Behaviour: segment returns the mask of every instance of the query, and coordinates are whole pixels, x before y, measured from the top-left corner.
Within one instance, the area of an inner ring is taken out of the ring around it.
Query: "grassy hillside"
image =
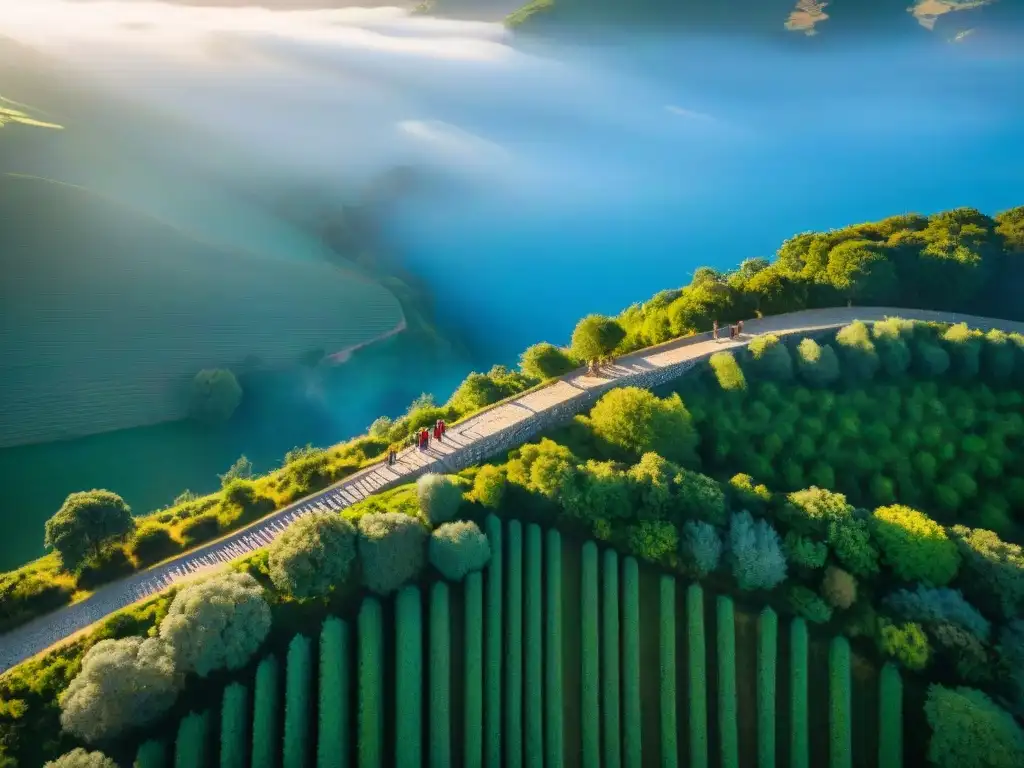
[[[7,175],[0,178],[0,207],[8,224],[0,233],[0,268],[5,276],[0,293],[5,310],[0,321],[1,445],[52,440],[180,418],[185,415],[189,382],[198,370],[211,367],[237,366],[254,357],[267,366],[291,365],[313,350],[333,352],[366,342],[394,328],[404,317],[395,295],[364,276],[325,264],[299,263],[231,252],[193,238],[187,233],[77,187],[39,179]]]

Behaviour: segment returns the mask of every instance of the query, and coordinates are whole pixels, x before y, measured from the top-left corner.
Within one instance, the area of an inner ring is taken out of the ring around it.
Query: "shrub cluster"
[[[1011,715],[994,703],[990,697],[978,690],[964,687],[950,688],[934,684],[929,688],[925,711],[932,733],[928,756],[929,761],[937,768],[1019,768],[1024,750],[1024,731]]]
[[[337,589],[343,589],[350,584],[355,568],[357,549],[357,531],[354,525],[339,514],[327,512],[312,512],[298,519],[279,536],[268,549],[268,573],[275,587],[282,592],[301,599],[322,597]]]
[[[160,624],[159,637],[168,645],[178,672],[195,673],[203,678],[218,669],[238,669],[245,665],[269,632],[271,620],[270,610],[263,596],[263,590],[253,577],[247,574],[229,572],[189,584],[180,590],[172,602],[167,615]]]
[[[475,523],[467,521],[444,523],[432,532],[429,547],[429,561],[447,580],[460,581],[468,574],[483,569],[490,560],[491,552],[488,538]]]
[[[360,518],[358,548],[365,587],[382,596],[391,593],[418,575],[425,565],[429,533],[422,523],[414,518],[398,513],[371,513]]]
[[[787,347],[769,342],[759,352],[730,362],[738,368],[724,380],[721,360],[713,360],[706,376],[681,379],[674,387],[683,397],[700,437],[699,450],[703,466],[715,473],[745,472],[759,482],[794,491],[812,485],[844,493],[852,504],[873,507],[902,503],[927,511],[934,519],[950,523],[961,520],[1004,534],[1012,531],[1011,511],[1024,503],[1024,482],[1017,477],[1024,468],[1024,418],[1019,411],[1024,398],[1013,384],[1024,382],[1024,337],[970,334],[967,343],[960,338],[966,331],[959,327],[947,329],[892,318],[869,327],[858,323],[842,328],[833,344],[843,352],[838,374],[845,382],[831,388],[798,361],[794,380],[756,374],[767,350]],[[982,363],[973,376],[932,371],[927,356],[955,354],[964,344],[980,349]],[[798,359],[819,360],[831,346],[805,338]],[[729,381],[745,377],[752,382],[739,389]]]

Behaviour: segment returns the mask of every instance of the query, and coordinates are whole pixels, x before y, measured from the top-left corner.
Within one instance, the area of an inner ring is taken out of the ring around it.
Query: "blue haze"
[[[990,213],[1024,202],[1024,56],[1011,50],[945,44],[931,36],[828,44],[823,37],[772,44],[743,39],[646,39],[545,47],[508,40],[497,26],[395,16],[344,22],[387,39],[390,48],[318,36],[329,16],[295,23],[284,13],[261,29],[231,30],[229,16],[213,24],[217,39],[238,55],[231,68],[192,72],[184,65],[154,67],[132,80],[131,56],[113,56],[96,79],[126,98],[136,98],[235,148],[244,160],[221,174],[277,180],[283,190],[308,181],[335,183],[338,195],[398,163],[426,168],[429,181],[387,208],[384,220],[387,243],[431,287],[445,332],[468,341],[473,354],[426,361],[411,346],[389,342],[332,371],[268,377],[257,384],[230,428],[211,434],[185,424],[147,428],[64,443],[0,451],[0,475],[27,479],[8,501],[19,522],[0,551],[0,569],[39,553],[42,524],[68,492],[98,485],[121,492],[139,512],[168,503],[178,490],[208,491],[238,453],[267,470],[288,448],[307,442],[324,445],[356,435],[381,413],[396,415],[422,390],[444,399],[469,369],[514,362],[520,349],[542,339],[565,344],[577,319],[590,311],[613,313],[662,289],[683,285],[698,265],[731,268],[750,256],[771,256],[783,239],[801,230],[831,228],[902,212],[973,206]],[[189,195],[107,178],[106,188],[208,237],[251,249],[256,236],[265,250],[312,259],[321,245],[246,204],[224,203],[227,222],[206,206],[190,214]],[[410,41],[432,45],[430,54],[403,49]]]

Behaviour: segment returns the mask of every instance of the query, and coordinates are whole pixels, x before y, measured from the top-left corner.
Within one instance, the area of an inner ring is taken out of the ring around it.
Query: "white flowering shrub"
[[[174,703],[182,682],[165,642],[156,638],[130,637],[125,639],[100,641],[84,655],[81,670],[60,698],[61,726],[67,731],[91,743],[116,736],[133,727],[149,724],[167,711]],[[93,765],[87,762],[57,763],[62,766]],[[85,757],[65,755],[65,758],[77,760]]]
[[[238,669],[245,665],[267,636],[271,622],[271,615],[261,587],[251,575],[242,573],[224,573],[193,583],[178,592],[171,604],[168,613],[159,626],[159,636],[168,644],[180,672],[194,672],[203,677],[218,669]]]

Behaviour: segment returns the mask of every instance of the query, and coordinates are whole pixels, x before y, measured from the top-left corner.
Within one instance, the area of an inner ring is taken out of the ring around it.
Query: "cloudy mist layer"
[[[500,356],[544,335],[562,341],[572,320],[589,310],[612,311],[659,288],[681,283],[696,265],[730,266],[746,256],[762,255],[794,231],[910,209],[929,210],[962,203],[987,208],[1007,205],[1022,160],[998,148],[1020,136],[1022,97],[1018,88],[1022,57],[976,58],[950,46],[866,43],[855,49],[772,47],[725,39],[650,39],[524,48],[499,25],[414,16],[395,8],[279,12],[253,8],[196,8],[144,2],[81,2],[0,0],[0,33],[55,57],[100,87],[174,118],[176,141],[201,145],[199,137],[212,136],[237,154],[237,174],[255,171],[279,179],[282,187],[316,180],[350,193],[396,165],[428,166],[456,183],[412,200],[396,212],[392,234],[410,262],[446,298],[441,308],[454,322],[485,321]],[[525,319],[516,312],[525,303],[541,303],[545,309]],[[552,281],[537,281],[541,269]]]

